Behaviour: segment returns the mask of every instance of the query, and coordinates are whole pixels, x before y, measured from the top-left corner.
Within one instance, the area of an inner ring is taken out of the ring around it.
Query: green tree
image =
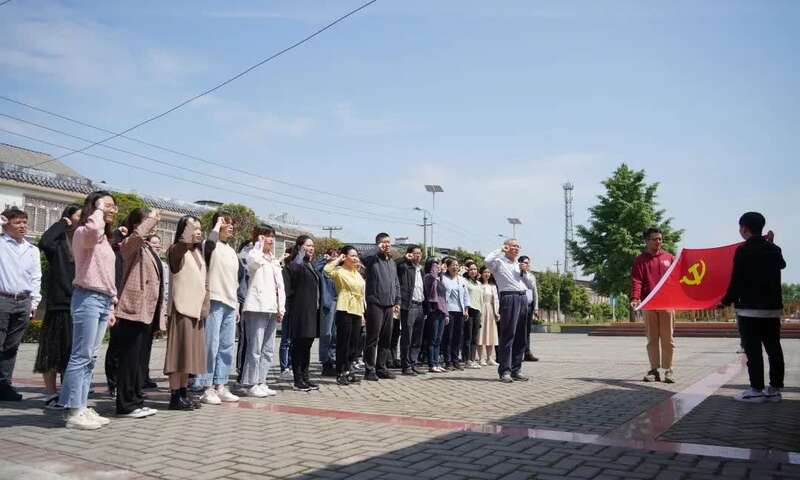
[[[482,254],[477,251],[471,252],[460,247],[456,247],[458,248],[451,250],[449,255],[458,259],[460,264],[463,265],[467,260],[471,260],[475,262],[480,268],[484,263],[484,258]]]
[[[235,249],[244,242],[250,242],[253,228],[260,223],[258,218],[252,209],[244,205],[231,203],[222,205],[218,210],[230,213],[234,223],[234,233],[233,237],[229,242]],[[204,231],[209,232],[214,226],[210,224],[215,211],[208,211],[201,217],[201,221]]]
[[[113,194],[118,210],[114,217],[114,225],[121,226],[130,213],[132,211],[137,208],[147,208],[145,201],[140,197],[133,193],[121,193],[117,192]]]
[[[565,314],[581,319],[586,318],[590,312],[590,302],[588,292],[582,287],[575,283],[574,278],[570,275],[564,275],[562,278],[562,308]]]
[[[800,302],[800,284],[782,283],[782,294],[784,304],[796,303]]]
[[[643,231],[647,228],[654,225],[662,229],[665,249],[673,253],[684,231],[671,228],[672,218],[665,218],[665,210],[657,208],[656,195],[659,183],[646,184],[644,170],[635,171],[623,163],[611,177],[602,182],[606,190],[604,194],[598,196],[599,203],[589,209],[590,217],[588,226],[578,226],[576,233],[578,240],[571,243],[570,247],[575,263],[581,267],[584,274],[593,276],[598,293],[606,295],[618,295],[630,290],[630,270],[632,262],[644,247]]]
[[[539,298],[539,305],[540,309],[550,311],[556,311],[558,308],[559,291],[561,283],[561,277],[558,273],[549,271],[535,273]]]
[[[344,244],[340,240],[336,238],[326,237],[319,237],[314,239],[315,247],[316,254],[322,256],[327,250],[332,248],[337,250],[341,248]]]

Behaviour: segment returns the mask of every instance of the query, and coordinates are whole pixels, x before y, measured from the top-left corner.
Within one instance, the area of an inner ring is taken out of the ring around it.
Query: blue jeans
[[[426,320],[431,323],[431,336],[428,359],[429,367],[440,366],[440,348],[445,325],[445,317],[443,313],[438,311],[436,311],[429,314]]]
[[[61,392],[58,403],[69,408],[86,408],[94,368],[101,344],[106,332],[109,313],[112,308],[112,297],[105,294],[76,287],[71,298],[72,334],[72,347],[69,361],[64,373]]]
[[[210,306],[209,314],[205,323],[205,342],[207,358],[207,373],[198,375],[194,382],[195,388],[208,387],[212,385],[225,385],[228,381],[229,374],[233,364],[236,323],[236,309],[218,301],[212,300]]]
[[[330,310],[326,310],[320,326],[319,353],[319,357],[320,363],[333,367],[336,362],[335,358],[336,352],[336,325],[334,320],[336,309],[336,303],[334,300]]]

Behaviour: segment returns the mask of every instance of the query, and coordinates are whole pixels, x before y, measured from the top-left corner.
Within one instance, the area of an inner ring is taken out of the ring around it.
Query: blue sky
[[[788,1],[625,2],[380,1],[326,33],[207,97],[132,133],[137,138],[288,182],[357,199],[335,197],[233,172],[117,139],[111,145],[261,188],[249,190],[261,199],[240,195],[243,187],[96,147],[94,153],[228,189],[216,190],[121,167],[81,155],[68,156],[64,161],[87,176],[124,188],[187,200],[214,199],[247,203],[262,215],[286,213],[298,223],[344,226],[338,237],[348,241],[368,241],[380,230],[422,241],[421,216],[412,207],[431,208],[423,184],[440,183],[446,191],[437,197],[436,243],[489,251],[510,231],[506,216],[522,219],[517,235],[539,269],[563,258],[563,182],[575,184],[575,224],[584,223],[604,179],[622,162],[647,171],[649,180],[660,182],[659,200],[678,227],[686,229],[683,246],[708,247],[737,241],[737,217],[746,210],[764,211],[789,264],[783,279],[800,283],[800,215],[796,210],[800,172],[795,154],[800,148],[800,35],[800,3]],[[0,93],[113,130],[122,130],[209,87],[295,41],[361,3],[350,1],[220,2],[45,2],[14,0],[0,9]],[[0,101],[0,111],[87,138],[102,139],[101,133]],[[0,117],[0,127],[68,146],[82,147],[87,144]],[[0,141],[56,154],[64,151],[0,132]],[[392,217],[379,221],[370,212]]]

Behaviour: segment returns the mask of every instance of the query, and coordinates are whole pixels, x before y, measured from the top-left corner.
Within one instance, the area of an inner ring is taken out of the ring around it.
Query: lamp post
[[[423,227],[423,251],[426,256],[428,255],[427,246],[427,227],[433,225],[428,223],[428,218],[431,214],[427,210],[419,207],[414,207],[414,210],[418,211],[423,212],[423,225],[419,225]]]
[[[516,238],[516,225],[520,225],[523,223],[517,218],[507,218],[508,222],[512,225],[512,237]]]
[[[432,212],[436,211],[435,210],[435,193],[443,193],[443,188],[439,185],[427,185],[426,183],[425,187],[426,191],[432,193]],[[431,249],[431,256],[435,256],[435,252],[433,226],[433,212],[430,216],[431,221],[430,228],[431,233],[430,237]]]

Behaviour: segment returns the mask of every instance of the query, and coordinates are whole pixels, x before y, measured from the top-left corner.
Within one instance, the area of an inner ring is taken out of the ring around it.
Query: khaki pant
[[[668,369],[672,369],[672,362],[675,345],[673,334],[674,320],[674,311],[644,311],[644,318],[647,341],[647,348],[649,359],[651,369],[661,368]]]

